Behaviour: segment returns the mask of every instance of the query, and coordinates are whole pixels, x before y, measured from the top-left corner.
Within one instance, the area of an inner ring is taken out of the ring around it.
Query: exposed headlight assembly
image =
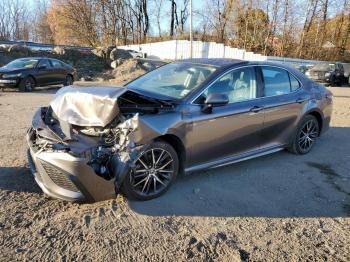
[[[19,73],[15,74],[5,74],[1,77],[4,78],[14,78],[19,77],[23,74],[22,73]]]
[[[332,74],[330,72],[326,72],[325,75],[325,77],[328,77]]]

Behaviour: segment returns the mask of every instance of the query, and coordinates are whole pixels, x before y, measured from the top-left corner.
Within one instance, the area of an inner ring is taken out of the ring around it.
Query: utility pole
[[[192,28],[192,0],[190,0],[190,58],[192,58],[193,50],[193,43]]]

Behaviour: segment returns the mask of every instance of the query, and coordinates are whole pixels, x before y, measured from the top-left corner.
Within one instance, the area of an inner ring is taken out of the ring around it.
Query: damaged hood
[[[126,90],[125,88],[105,87],[83,87],[69,86],[61,89],[56,93],[53,99],[50,103],[51,108],[59,120],[73,125],[84,126],[104,127],[108,124],[119,114],[119,110],[117,102],[118,97],[122,95]]]

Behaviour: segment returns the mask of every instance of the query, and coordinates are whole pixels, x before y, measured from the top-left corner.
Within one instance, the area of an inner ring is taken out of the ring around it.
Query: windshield
[[[163,66],[133,81],[126,86],[135,90],[144,91],[161,95],[176,99],[180,99],[184,97],[191,91],[197,87],[207,79],[216,69],[216,68],[212,66],[202,65],[187,63],[178,63],[174,62]]]
[[[316,70],[326,71],[331,71],[335,69],[335,64],[331,63],[330,64],[320,63],[322,64],[317,64],[311,69]]]
[[[11,69],[28,68],[34,68],[38,62],[38,59],[30,59],[26,58],[28,59],[18,59],[13,61],[9,63],[5,66],[3,67]]]

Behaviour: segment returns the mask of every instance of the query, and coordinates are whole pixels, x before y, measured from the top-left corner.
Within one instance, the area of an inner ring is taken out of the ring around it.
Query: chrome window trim
[[[267,98],[281,96],[292,94],[297,92],[301,90],[299,89],[302,89],[303,85],[299,78],[294,74],[285,68],[279,66],[273,65],[246,65],[244,66],[236,67],[224,72],[218,76],[217,77],[213,82],[209,85],[198,95],[191,100],[190,104],[195,105],[202,105],[193,102],[197,99],[210,87],[223,76],[235,70],[248,67],[272,67],[281,69],[286,71],[294,77],[299,83],[299,88],[286,94],[277,95],[271,96],[267,96],[257,97],[253,99],[244,100],[231,103],[230,105],[237,103],[249,101],[252,101],[264,98]]]

